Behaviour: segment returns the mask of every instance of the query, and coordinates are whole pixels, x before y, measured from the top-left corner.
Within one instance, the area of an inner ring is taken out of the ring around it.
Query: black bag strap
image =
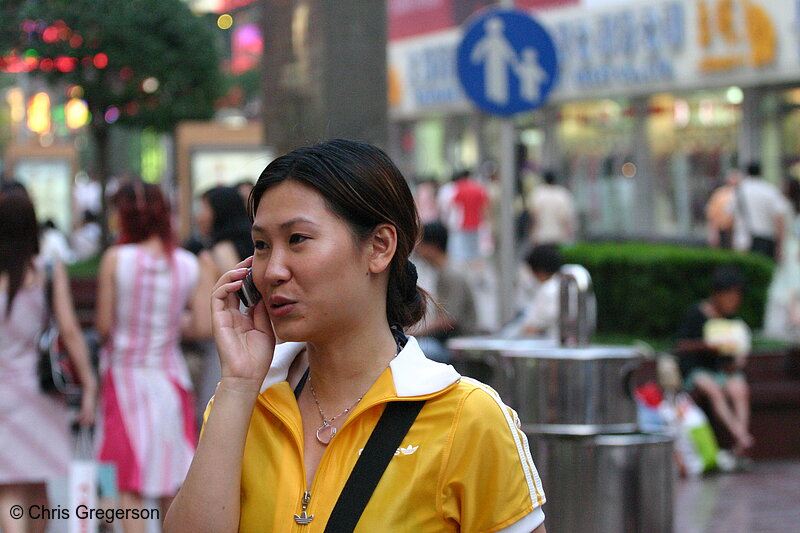
[[[310,367],[305,370],[305,371],[300,380],[296,386],[294,390],[294,395],[297,400],[302,391],[306,382],[308,379],[310,371]]]
[[[354,467],[343,489],[326,525],[325,533],[341,533],[353,531],[389,463],[424,405],[425,401],[397,401],[389,403],[386,407]]]

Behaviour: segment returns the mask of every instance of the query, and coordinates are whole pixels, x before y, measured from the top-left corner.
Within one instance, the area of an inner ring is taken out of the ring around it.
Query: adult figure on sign
[[[513,48],[503,34],[504,26],[503,20],[496,16],[485,22],[486,34],[476,45],[471,54],[471,62],[476,63],[484,62],[485,95],[487,99],[499,105],[506,105],[509,100],[509,75],[508,66],[517,64],[517,56]]]

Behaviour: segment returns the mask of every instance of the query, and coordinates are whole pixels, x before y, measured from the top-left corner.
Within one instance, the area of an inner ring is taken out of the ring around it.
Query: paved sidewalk
[[[757,461],[751,473],[717,474],[676,482],[674,533],[785,533],[800,532],[800,461],[764,461]]]

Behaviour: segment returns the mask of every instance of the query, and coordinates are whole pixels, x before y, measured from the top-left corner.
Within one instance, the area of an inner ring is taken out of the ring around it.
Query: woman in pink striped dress
[[[133,182],[122,186],[113,200],[120,229],[120,244],[108,249],[102,258],[98,283],[97,329],[103,340],[101,371],[102,437],[100,443],[100,460],[116,463],[122,507],[131,509],[142,508],[143,498],[159,498],[164,514],[172,498],[182,483],[191,461],[196,441],[190,380],[179,344],[182,332],[195,323],[196,314],[186,310],[204,308],[197,299],[202,297],[197,289],[198,267],[195,257],[187,251],[176,248],[171,230],[168,204],[157,186]],[[143,520],[124,520],[123,525],[126,533],[146,530]]]
[[[22,187],[10,188],[0,189],[0,532],[43,532],[48,524],[46,519],[32,519],[27,511],[32,505],[48,507],[46,482],[66,476],[71,450],[71,443],[68,428],[71,415],[64,401],[45,394],[40,389],[37,374],[38,355],[36,341],[42,330],[48,313],[45,291],[45,267],[37,257],[39,250],[38,228],[33,204]],[[53,270],[53,286],[52,309],[65,345],[82,384],[82,401],[78,419],[83,425],[93,424],[96,384],[87,350],[73,307],[66,272],[62,264],[55,264]],[[20,519],[13,519],[11,509],[15,505],[21,505],[26,511]]]

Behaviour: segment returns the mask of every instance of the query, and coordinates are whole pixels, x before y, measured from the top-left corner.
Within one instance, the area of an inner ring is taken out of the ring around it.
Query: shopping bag
[[[676,453],[683,469],[687,475],[697,475],[715,469],[717,465],[717,458],[719,447],[711,425],[706,415],[696,404],[688,393],[682,392],[672,398],[672,423]]]
[[[69,466],[68,482],[69,507],[71,511],[68,523],[68,533],[98,533],[97,519],[90,513],[97,508],[97,486],[98,466],[94,458],[94,450],[92,433],[90,428],[82,427],[78,430],[73,458]]]

